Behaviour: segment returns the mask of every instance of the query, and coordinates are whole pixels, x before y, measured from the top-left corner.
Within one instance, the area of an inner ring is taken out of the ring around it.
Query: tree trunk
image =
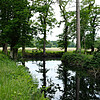
[[[67,36],[65,39],[65,52],[67,52],[67,43],[68,45],[67,40]]]
[[[18,49],[19,48],[15,48],[11,46],[10,49],[10,56],[11,58],[16,60],[17,59]]]
[[[94,52],[94,47],[95,35],[95,27],[93,25],[93,33],[92,37],[93,41],[91,48],[91,52]]]
[[[5,43],[3,45],[3,52],[7,55],[8,54],[7,47],[7,45],[9,44]]]
[[[94,52],[94,46],[92,44],[91,48],[91,52]]]
[[[65,22],[65,52],[67,52],[68,41],[68,37],[67,39],[68,35],[67,37],[68,27],[68,25],[67,27]]]
[[[93,42],[91,46],[91,52],[94,52],[94,41],[95,41],[94,36],[94,32],[93,35],[92,39],[94,39],[92,40]]]
[[[86,54],[86,48],[85,37],[85,31],[84,33],[84,54]]]
[[[10,50],[10,56],[13,60],[13,47],[11,45]]]
[[[76,40],[77,44],[76,42],[77,46],[76,50],[81,53],[81,49],[80,38],[80,5],[79,7],[80,3],[79,5],[79,0],[76,0],[76,28],[77,38],[77,42]]]
[[[92,33],[93,35],[92,36],[93,42],[91,48],[91,52],[94,52],[94,47],[95,37],[95,33],[96,29],[94,28],[96,28],[95,23],[97,16],[97,14],[96,14],[93,19],[93,23],[91,23],[92,29],[93,29]]]
[[[43,46],[43,53],[44,57],[46,53],[45,51],[46,41],[46,34],[44,34]]]
[[[17,59],[18,49],[19,48],[13,48],[13,52],[14,50],[13,55],[13,59],[16,60]]]
[[[22,57],[24,57],[25,53],[25,45],[23,45],[22,48]]]
[[[45,57],[46,52],[45,52],[46,40],[46,18],[44,18],[44,27],[45,25],[44,29],[44,33],[43,46],[43,54]]]
[[[67,52],[67,47],[65,47],[65,52]]]

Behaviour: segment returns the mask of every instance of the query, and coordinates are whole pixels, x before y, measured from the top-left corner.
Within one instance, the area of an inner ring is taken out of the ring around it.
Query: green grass
[[[37,81],[35,77],[34,78],[33,80],[29,73],[27,69],[23,66],[22,65],[18,66],[17,66],[15,62],[11,60],[6,56],[2,54],[0,54],[0,100],[32,100],[32,96],[37,93],[37,88],[38,84],[37,83],[36,85]],[[37,98],[40,98],[40,94],[39,97]]]

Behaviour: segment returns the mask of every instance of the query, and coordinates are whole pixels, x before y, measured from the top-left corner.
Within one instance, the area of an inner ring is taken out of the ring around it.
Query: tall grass
[[[0,54],[0,100],[32,100],[32,95],[37,92],[37,83],[36,85],[37,81],[35,77],[34,80],[32,78],[28,72],[28,70],[26,70],[24,66],[20,65],[21,66],[17,66],[15,62],[11,60],[8,60],[10,59],[6,56],[2,54]]]

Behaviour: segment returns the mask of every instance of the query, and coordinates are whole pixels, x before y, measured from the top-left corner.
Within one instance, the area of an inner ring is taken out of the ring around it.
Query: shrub
[[[100,44],[97,48],[97,52],[99,52],[100,50]]]
[[[92,67],[96,68],[100,68],[100,51],[98,51],[94,53],[93,58],[92,58],[90,63],[89,66]]]
[[[62,60],[61,58],[62,62],[63,62],[69,65],[70,66],[83,67],[87,58],[85,55],[78,54],[72,53],[66,53],[62,56]]]

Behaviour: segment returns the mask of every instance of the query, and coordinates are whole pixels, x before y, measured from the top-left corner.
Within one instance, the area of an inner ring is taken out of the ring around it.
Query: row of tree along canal
[[[53,28],[57,25],[60,27],[61,24],[64,23],[64,30],[62,30],[61,34],[58,35],[59,39],[58,42],[58,46],[59,46],[65,49],[65,53],[67,50],[67,48],[70,42],[68,41],[78,38],[76,35],[76,16],[75,12],[77,11],[69,11],[66,9],[69,4],[73,3],[73,1],[68,0],[70,1],[56,0],[59,2],[57,2],[59,6],[62,19],[58,22],[57,21],[54,15],[54,10],[53,5],[55,5],[57,3],[53,1],[55,0],[35,0],[31,1],[31,5],[30,2],[27,0],[23,0],[19,1],[15,0],[1,0],[0,3],[0,44],[3,48],[3,53],[4,51],[7,55],[7,45],[11,46],[10,47],[10,54],[11,58],[16,58],[17,56],[18,48],[21,47],[23,48],[22,53],[24,56],[25,50],[25,46],[32,43],[34,44],[34,41],[37,40],[38,44],[37,48],[41,49],[42,47],[44,56],[46,52],[45,49],[46,45],[48,44],[47,39],[47,34],[51,33]],[[81,3],[80,18],[81,16],[80,25],[81,26],[80,33],[81,47],[85,49],[91,49],[92,53],[94,50],[94,45],[95,43],[97,30],[99,30],[99,27],[98,27],[100,23],[99,15],[100,11],[100,6],[95,4],[95,0],[85,0],[87,1],[82,1]],[[35,17],[35,20],[32,21],[31,18],[34,17]],[[42,38],[40,37],[40,33],[43,37]],[[36,17],[35,16],[36,14],[38,16]]]

